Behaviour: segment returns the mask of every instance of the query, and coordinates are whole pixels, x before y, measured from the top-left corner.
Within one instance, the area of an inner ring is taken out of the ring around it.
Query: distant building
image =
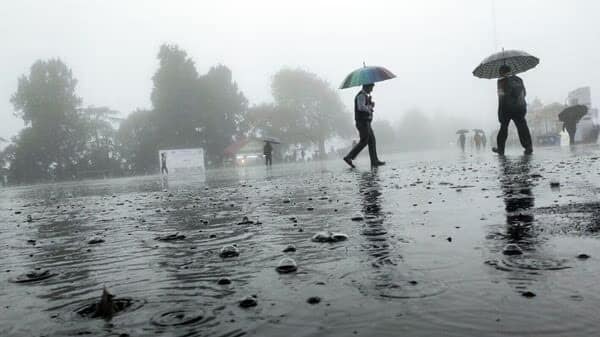
[[[591,87],[582,87],[569,92],[567,99],[567,106],[578,105],[584,105],[588,107],[588,112],[577,125],[577,131],[575,137],[576,143],[583,143],[588,144],[597,142],[598,136],[600,129],[600,118],[598,109],[593,108],[591,98]]]
[[[553,103],[545,105],[537,98],[528,106],[527,120],[529,125],[534,143],[539,146],[550,145],[560,145],[560,133],[564,125],[558,119],[558,114],[567,107],[579,104],[584,105],[588,107],[588,114],[583,117],[577,126],[577,131],[575,139],[577,143],[596,143],[600,128],[600,117],[598,109],[592,107],[590,87],[583,87],[574,90],[568,93],[565,104]]]
[[[558,115],[565,107],[564,105],[557,103],[552,103],[548,105],[544,105],[537,97],[528,107],[527,118],[534,144],[538,146],[543,146],[560,145],[560,133],[562,130],[562,123],[558,119]]]

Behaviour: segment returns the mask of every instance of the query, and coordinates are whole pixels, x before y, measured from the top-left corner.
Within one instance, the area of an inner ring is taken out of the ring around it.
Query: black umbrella
[[[456,134],[462,134],[467,133],[470,131],[466,129],[461,129],[457,131]]]
[[[480,78],[492,79],[501,77],[499,71],[501,66],[505,65],[509,66],[511,70],[507,75],[513,75],[524,72],[533,68],[539,64],[539,59],[523,51],[515,50],[510,50],[504,51],[493,54],[483,60],[479,66],[473,71],[473,75]]]
[[[278,138],[272,137],[264,137],[262,140],[265,142],[275,144],[281,144],[280,140]]]
[[[588,111],[588,107],[584,105],[574,105],[567,108],[560,112],[558,116],[559,120],[565,123],[572,123],[576,124],[580,121],[582,117],[586,115]]]

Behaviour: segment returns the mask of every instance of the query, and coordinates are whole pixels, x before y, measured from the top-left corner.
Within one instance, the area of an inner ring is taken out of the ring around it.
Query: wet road
[[[387,157],[388,165],[372,172],[361,160],[357,170],[348,170],[341,161],[277,166],[267,172],[263,167],[209,172],[206,182],[172,179],[165,192],[158,176],[0,189],[0,336],[237,336],[246,335],[269,336],[375,336],[505,336],[509,335],[590,336],[600,328],[598,310],[600,296],[595,287],[600,274],[600,240],[599,165],[600,147],[586,147],[574,149],[545,149],[528,158],[514,154],[502,160],[487,153],[468,155],[453,153],[404,154]],[[86,317],[77,313],[99,300],[103,286],[130,305],[110,320]],[[346,234],[349,239],[337,242],[315,242],[310,239],[320,230]],[[278,263],[286,257],[295,260],[298,269],[289,273],[277,272]],[[507,255],[503,251],[508,244],[517,244],[521,254]],[[220,251],[226,246],[238,253],[225,257]],[[257,306],[239,307],[244,298]]]

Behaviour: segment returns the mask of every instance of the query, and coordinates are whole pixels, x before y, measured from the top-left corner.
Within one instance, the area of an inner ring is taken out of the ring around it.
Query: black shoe
[[[355,165],[353,164],[351,159],[347,157],[344,157],[343,159],[351,168],[355,168]]]
[[[373,163],[372,162],[371,166],[374,167],[382,166],[386,164],[384,161],[378,161]]]
[[[525,148],[524,155],[531,155],[533,153],[533,149],[531,148],[527,148],[526,150]]]
[[[502,150],[497,149],[499,148],[494,147],[493,146],[492,151],[498,154],[499,155],[504,155],[504,151]]]

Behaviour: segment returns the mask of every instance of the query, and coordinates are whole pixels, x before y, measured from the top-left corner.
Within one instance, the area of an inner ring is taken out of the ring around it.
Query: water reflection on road
[[[341,162],[275,166],[268,171],[261,167],[209,171],[205,182],[171,178],[166,192],[156,176],[0,189],[0,336],[65,336],[86,334],[102,336],[165,336],[244,335],[277,336],[285,334],[322,335],[500,336],[511,335],[590,335],[600,327],[594,314],[600,298],[593,290],[600,271],[598,225],[596,148],[578,151],[578,156],[558,150],[538,151],[535,156],[498,158],[487,154],[405,154],[388,158],[388,165],[377,169],[348,170]],[[108,322],[78,316],[75,311],[97,300],[104,285],[119,297],[130,298],[135,304]],[[349,240],[335,243],[311,242],[312,234],[325,230],[347,233]],[[14,283],[17,278],[35,270],[52,272],[51,278],[25,283]],[[284,275],[276,272],[277,263],[286,256],[298,263],[298,272]],[[218,255],[224,245],[236,245],[241,255],[227,259]],[[241,297],[255,295],[259,305],[244,310],[237,305]],[[502,253],[507,244],[519,244],[524,254],[511,256]],[[323,300],[317,304],[307,303],[307,298],[318,296]],[[561,181],[560,190],[550,188],[550,181]],[[589,253],[590,260],[576,259],[578,253]],[[295,245],[296,251],[282,252],[289,243]],[[351,220],[357,212],[365,217],[360,221]],[[221,278],[229,278],[231,284],[218,284]],[[528,291],[538,295],[534,298],[521,296]],[[155,240],[173,234],[174,240]]]

